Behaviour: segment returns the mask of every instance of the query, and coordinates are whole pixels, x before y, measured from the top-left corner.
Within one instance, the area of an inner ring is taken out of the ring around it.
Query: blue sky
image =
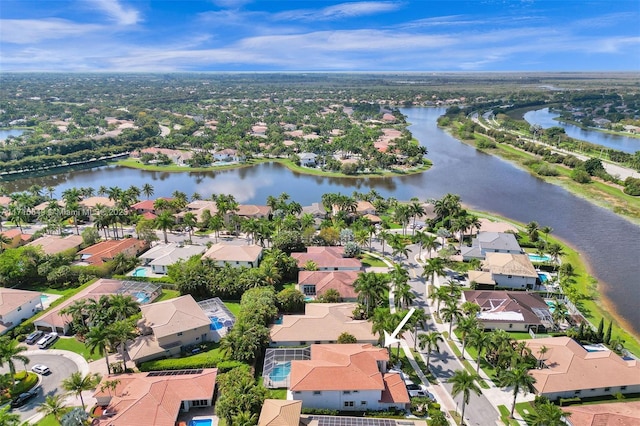
[[[134,0],[77,0],[57,1],[1,0],[0,5],[0,71],[129,71],[136,72],[207,71],[640,71],[640,0],[553,0],[345,1],[260,1],[238,0],[180,1]]]

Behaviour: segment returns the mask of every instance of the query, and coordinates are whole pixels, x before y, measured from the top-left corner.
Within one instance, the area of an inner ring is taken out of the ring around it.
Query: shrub
[[[337,410],[326,409],[306,408],[303,407],[301,413],[304,414],[326,415],[330,415],[335,416],[339,414],[339,411]]]
[[[538,175],[545,176],[558,176],[558,172],[555,167],[546,164],[542,164],[538,169],[537,171]]]
[[[575,181],[579,183],[585,184],[590,182],[591,178],[589,174],[585,170],[579,169],[574,169],[571,173],[571,178]]]
[[[634,196],[640,196],[640,179],[631,177],[628,177],[624,182],[624,193]]]
[[[484,139],[477,140],[476,143],[476,147],[479,149],[491,149],[496,148],[496,143],[488,139]]]
[[[173,358],[149,361],[142,363],[139,367],[140,371],[145,372],[149,371],[168,370],[194,369],[201,368],[215,368],[220,364],[227,370],[232,368],[231,363],[235,363],[234,366],[241,365],[243,364],[238,362],[225,360],[218,351],[210,356],[199,356],[180,358]]]

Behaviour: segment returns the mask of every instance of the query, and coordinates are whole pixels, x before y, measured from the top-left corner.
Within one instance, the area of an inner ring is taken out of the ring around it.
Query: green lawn
[[[171,299],[176,298],[180,296],[180,292],[176,290],[164,289],[162,289],[162,294],[153,302],[159,302]]]
[[[35,425],[39,426],[59,426],[60,423],[57,421],[53,415],[48,415],[42,419]],[[72,411],[71,410],[76,407],[68,407],[64,410],[68,411]]]
[[[285,388],[279,388],[277,389],[270,389],[269,392],[269,396],[267,396],[271,399],[279,399],[286,400],[287,398],[287,389]]]
[[[363,253],[360,257],[361,263],[362,261],[363,266],[368,267],[387,267],[388,265],[382,260],[378,258],[372,256],[366,253]]]
[[[501,417],[500,417],[502,422],[506,425],[511,426],[519,426],[519,422],[513,419],[509,419],[510,409],[504,405],[499,405],[498,407]]]
[[[100,357],[99,353],[90,354],[84,343],[80,342],[73,337],[60,337],[51,348],[56,349],[67,350],[76,353],[82,356],[89,362],[99,359]]]
[[[239,314],[240,310],[240,302],[236,301],[224,301],[225,306],[230,310],[233,315],[237,318]]]

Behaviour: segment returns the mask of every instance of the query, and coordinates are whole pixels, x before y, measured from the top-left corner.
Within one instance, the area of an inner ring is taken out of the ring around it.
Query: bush
[[[301,411],[302,415],[303,414],[328,415],[335,416],[339,414],[339,411],[337,410],[326,409],[306,408],[303,407]]]
[[[476,147],[479,149],[491,149],[496,148],[496,143],[488,139],[484,139],[477,140],[476,143]]]
[[[537,174],[543,176],[558,176],[558,172],[555,167],[551,166],[547,164],[543,164],[537,169]]]
[[[570,398],[560,398],[559,401],[559,405],[562,406],[560,407],[574,404],[578,404],[582,402],[581,398],[577,397],[572,397]]]
[[[590,182],[591,180],[591,176],[585,170],[579,169],[574,169],[571,173],[571,179],[579,183],[585,184]]]
[[[628,177],[624,182],[624,193],[634,196],[640,196],[640,179],[631,177]]]
[[[168,370],[194,369],[201,368],[214,368],[219,366],[227,371],[232,368],[239,365],[243,365],[242,363],[235,361],[231,361],[225,360],[219,352],[218,352],[209,357],[203,356],[199,356],[180,358],[173,358],[149,361],[142,363],[139,367],[140,371],[145,372],[149,371]]]

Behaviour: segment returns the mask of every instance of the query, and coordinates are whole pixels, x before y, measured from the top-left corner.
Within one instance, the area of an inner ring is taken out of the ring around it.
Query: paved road
[[[40,386],[42,391],[37,396],[22,407],[12,409],[12,412],[19,414],[23,422],[37,414],[37,407],[44,402],[46,396],[53,395],[61,392],[60,383],[74,372],[78,371],[78,366],[73,360],[63,355],[53,354],[42,351],[42,354],[31,354],[27,355],[30,361],[26,366],[29,371],[34,364],[44,364],[50,368],[51,374],[42,377]],[[4,373],[8,372],[8,367],[0,368],[0,373]],[[17,364],[15,368],[19,371],[23,365]]]
[[[426,294],[426,286],[425,279],[421,277],[423,269],[414,259],[419,253],[419,246],[410,244],[408,259],[402,256],[402,258],[396,257],[395,262],[400,261],[410,273],[410,284],[417,296],[414,305],[424,309],[426,313],[431,314]],[[432,354],[430,358],[430,370],[450,394],[453,386],[445,382],[451,377],[455,371],[465,369],[446,344],[439,344],[440,353]],[[465,410],[466,425],[495,425],[499,418],[497,408],[483,395],[478,396],[472,394],[470,401]],[[436,330],[435,322],[428,320],[426,332]],[[373,248],[376,253],[381,253],[381,246],[378,241],[374,241]],[[459,413],[462,400],[462,394],[453,400],[457,403]],[[386,254],[390,256],[388,245],[384,245]]]

